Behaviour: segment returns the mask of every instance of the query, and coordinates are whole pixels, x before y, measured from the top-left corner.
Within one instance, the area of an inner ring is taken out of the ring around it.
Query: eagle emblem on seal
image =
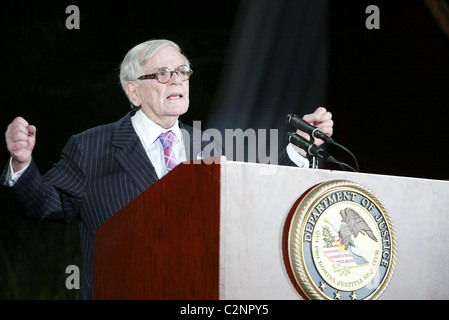
[[[331,260],[340,264],[348,267],[364,265],[368,263],[358,246],[356,239],[359,234],[365,235],[372,239],[373,241],[378,242],[378,240],[366,221],[352,208],[348,207],[340,211],[341,221],[327,218],[323,220],[332,227],[337,232],[338,236],[334,235],[328,228],[324,227],[323,233],[326,244],[324,251]]]
[[[348,180],[330,180],[316,185],[305,191],[291,209],[284,225],[283,243],[288,257],[286,268],[296,289],[302,297],[309,299],[330,299],[345,300],[378,299],[388,285],[394,271],[397,248],[394,228],[387,209],[378,197],[366,187]]]

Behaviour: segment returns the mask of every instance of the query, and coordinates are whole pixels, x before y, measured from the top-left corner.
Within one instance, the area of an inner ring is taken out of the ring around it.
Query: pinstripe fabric
[[[158,180],[156,173],[131,123],[131,117],[135,112],[131,112],[117,122],[93,128],[71,137],[64,148],[59,161],[45,175],[41,176],[33,161],[11,190],[16,198],[23,204],[27,215],[33,219],[70,222],[78,218],[83,255],[82,278],[80,299],[91,299],[93,291],[93,273],[94,237],[96,228],[112,216]],[[202,141],[200,131],[179,122],[184,136],[187,160],[196,159],[195,155],[208,145],[211,141]],[[0,181],[4,181],[8,169],[5,169]],[[215,156],[222,153],[216,151]]]
[[[126,116],[114,123],[93,128],[71,137],[64,148],[58,162],[42,177],[33,161],[11,189],[13,194],[24,207],[26,215],[33,219],[69,222],[78,219],[82,246],[82,275],[80,299],[91,299],[93,291],[94,236],[96,228],[112,216],[159,179],[132,125],[131,117],[135,112],[129,112]],[[180,123],[185,144],[187,160],[196,160],[198,155],[207,146],[210,151],[211,138],[204,136],[200,130]],[[284,148],[279,157],[279,164],[293,165]],[[222,155],[221,147],[214,145],[213,154],[205,154],[204,158]],[[4,182],[8,171],[7,165],[0,179]]]

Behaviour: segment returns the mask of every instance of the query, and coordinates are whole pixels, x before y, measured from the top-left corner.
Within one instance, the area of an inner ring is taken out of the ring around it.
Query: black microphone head
[[[292,113],[289,113],[286,117],[286,123],[290,123],[291,119],[296,115]]]
[[[309,134],[313,137],[315,138],[319,138],[323,140],[328,143],[334,143],[334,140],[323,133],[320,128],[317,127],[312,125],[303,119],[292,113],[289,113],[286,118],[286,122],[290,124],[296,128]]]

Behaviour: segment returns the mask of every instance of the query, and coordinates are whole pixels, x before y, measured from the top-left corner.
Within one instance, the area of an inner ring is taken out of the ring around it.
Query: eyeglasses
[[[178,67],[173,71],[166,67],[159,68],[156,73],[153,74],[143,75],[137,78],[139,80],[151,79],[155,79],[159,81],[161,83],[165,83],[169,82],[173,74],[176,73],[180,79],[181,81],[185,81],[189,79],[193,73],[192,69],[186,65],[182,65]]]

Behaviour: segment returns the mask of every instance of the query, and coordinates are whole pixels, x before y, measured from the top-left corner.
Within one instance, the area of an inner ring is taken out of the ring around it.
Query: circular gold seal
[[[286,268],[295,287],[305,299],[333,299],[344,300],[377,299],[386,289],[394,271],[397,245],[394,228],[386,208],[373,192],[361,185],[347,180],[336,180],[323,183],[313,187],[300,197],[291,210],[284,227],[284,253]]]

